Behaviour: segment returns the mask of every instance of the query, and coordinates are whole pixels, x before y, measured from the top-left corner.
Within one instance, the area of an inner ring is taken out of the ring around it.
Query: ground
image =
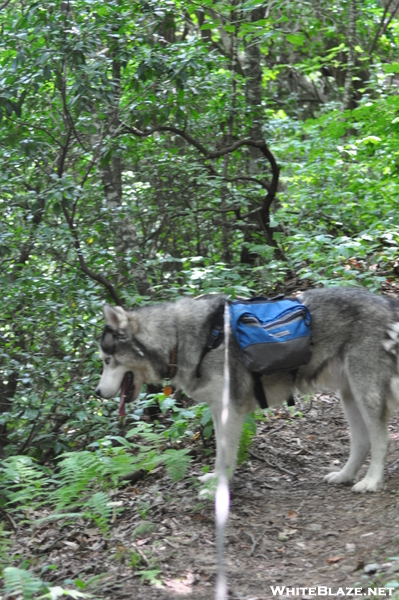
[[[284,408],[272,412],[267,420],[259,423],[248,462],[237,469],[231,485],[231,509],[226,539],[226,554],[229,600],[269,600],[274,596],[270,586],[302,587],[327,586],[335,592],[341,587],[374,587],[399,578],[399,418],[390,422],[391,448],[386,464],[384,489],[376,494],[356,495],[346,486],[332,486],[323,482],[323,474],[342,466],[349,453],[349,431],[338,400],[334,395],[320,394],[310,402],[297,401],[295,417]],[[124,510],[116,516],[110,533],[103,535],[98,528],[82,522],[67,525],[39,523],[34,530],[20,528],[15,539],[16,546],[38,574],[59,584],[69,580],[91,581],[86,591],[103,600],[174,600],[181,597],[196,600],[213,600],[216,568],[213,502],[199,498],[199,486],[195,477],[201,473],[201,466],[213,461],[213,455],[205,457],[201,441],[197,439],[192,449],[197,453],[187,476],[177,484],[172,482],[162,467],[134,483],[130,482],[113,496],[112,501],[123,503]],[[293,596],[291,590],[289,597],[311,598],[303,592]],[[46,565],[58,565],[50,571]]]

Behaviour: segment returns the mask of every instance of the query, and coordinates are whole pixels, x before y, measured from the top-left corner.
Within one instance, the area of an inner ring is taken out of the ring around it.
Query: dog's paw
[[[330,484],[341,484],[350,483],[353,481],[354,477],[352,477],[347,474],[342,470],[341,471],[337,471],[331,472],[324,476],[324,481],[325,481]]]
[[[380,490],[382,483],[381,481],[368,478],[366,477],[357,483],[352,487],[352,491],[357,493],[376,492]]]
[[[198,480],[202,483],[204,483],[216,478],[217,476],[218,475],[214,472],[210,472],[198,477]]]

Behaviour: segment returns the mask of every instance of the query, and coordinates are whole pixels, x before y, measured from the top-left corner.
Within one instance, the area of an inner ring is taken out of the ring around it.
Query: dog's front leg
[[[204,482],[218,476],[221,467],[223,447],[224,448],[225,464],[230,479],[232,476],[236,465],[238,448],[245,416],[245,411],[241,412],[237,411],[230,401],[226,415],[222,415],[222,404],[219,402],[210,406],[212,414],[216,440],[216,452],[215,471],[199,477],[199,480]],[[221,423],[224,416],[225,422]]]

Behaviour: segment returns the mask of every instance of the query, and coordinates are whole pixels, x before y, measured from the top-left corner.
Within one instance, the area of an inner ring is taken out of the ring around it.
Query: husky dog
[[[376,491],[382,485],[384,463],[389,445],[387,421],[399,399],[399,302],[356,288],[327,288],[307,291],[298,299],[309,308],[312,319],[312,334],[313,352],[310,362],[295,371],[283,371],[262,377],[261,381],[269,406],[279,405],[290,398],[295,389],[303,393],[325,390],[338,391],[350,428],[351,447],[349,459],[341,470],[327,474],[324,479],[331,484],[352,483],[370,451],[371,459],[366,475],[351,488],[356,492]],[[217,448],[215,471],[217,476],[220,460],[224,343],[205,354],[204,350],[210,333],[212,317],[223,305],[226,299],[221,295],[208,295],[195,299],[183,298],[174,303],[162,303],[129,311],[108,305],[104,305],[105,327],[101,340],[100,355],[103,362],[103,370],[96,393],[103,398],[112,398],[120,391],[120,413],[124,415],[126,403],[137,398],[143,383],[161,383],[166,379],[198,402],[207,402],[211,410],[215,429]],[[227,467],[234,470],[241,431],[245,416],[256,408],[253,375],[245,368],[238,344],[231,334],[229,344],[231,392],[227,422],[225,426]]]

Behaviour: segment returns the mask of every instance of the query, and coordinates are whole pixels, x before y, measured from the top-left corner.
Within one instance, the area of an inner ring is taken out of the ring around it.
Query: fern
[[[111,520],[112,508],[109,504],[109,497],[103,492],[98,492],[93,495],[84,505],[86,509],[85,516],[92,518],[95,522],[103,531],[107,530],[109,521]]]
[[[6,564],[12,561],[10,554],[10,548],[12,544],[11,540],[7,538],[10,534],[10,532],[5,530],[5,524],[0,522],[0,570]]]
[[[157,445],[159,445],[160,441],[160,436],[158,433],[154,433],[151,425],[144,422],[139,422],[134,428],[130,430],[126,433],[126,437],[129,438],[134,436],[138,436],[147,442]]]
[[[169,449],[162,453],[163,436],[153,433],[146,424],[140,424],[129,433],[143,439],[144,443],[131,443],[121,437],[111,436],[91,445],[96,449],[63,454],[58,464],[59,472],[51,478],[48,470],[37,465],[30,457],[18,456],[5,460],[0,470],[0,492],[4,496],[3,504],[10,510],[20,510],[39,506],[45,503],[55,506],[55,514],[49,515],[45,519],[75,518],[80,515],[93,520],[105,531],[113,513],[113,508],[109,504],[108,492],[116,487],[120,478],[139,469],[150,471],[163,462],[173,481],[178,481],[186,474],[190,458],[188,449],[175,450]],[[121,445],[115,447],[115,442]]]
[[[3,574],[6,592],[12,596],[18,596],[27,599],[32,598],[40,591],[45,591],[49,588],[45,583],[28,571],[14,567],[8,567],[3,570]]]
[[[181,449],[179,450],[169,449],[164,452],[162,456],[167,470],[173,482],[178,481],[184,477],[187,471],[191,458],[187,454],[191,451],[188,449]]]
[[[79,505],[79,498],[93,490],[99,487],[104,491],[116,487],[119,477],[126,475],[137,469],[134,458],[122,448],[114,448],[100,449],[93,452],[87,451],[64,453],[64,459],[60,464],[60,471],[58,478],[62,485],[54,491],[53,498],[56,502],[58,510],[75,503]]]
[[[29,507],[34,503],[36,506],[48,500],[48,487],[52,482],[51,478],[47,475],[47,470],[35,464],[34,460],[30,457],[17,455],[4,460],[0,469],[0,492],[2,496],[6,498],[6,503],[17,506],[19,510]]]
[[[250,446],[253,438],[256,433],[256,426],[255,417],[253,413],[249,415],[248,414],[244,422],[239,445],[237,460],[238,464],[241,464],[247,460]]]
[[[28,600],[34,598],[38,600],[56,600],[62,596],[68,596],[75,599],[82,598],[89,598],[92,596],[75,590],[68,590],[58,586],[52,586],[38,578],[26,570],[14,567],[7,567],[3,572],[6,595],[15,596],[19,599]],[[38,596],[39,592],[43,595]]]

